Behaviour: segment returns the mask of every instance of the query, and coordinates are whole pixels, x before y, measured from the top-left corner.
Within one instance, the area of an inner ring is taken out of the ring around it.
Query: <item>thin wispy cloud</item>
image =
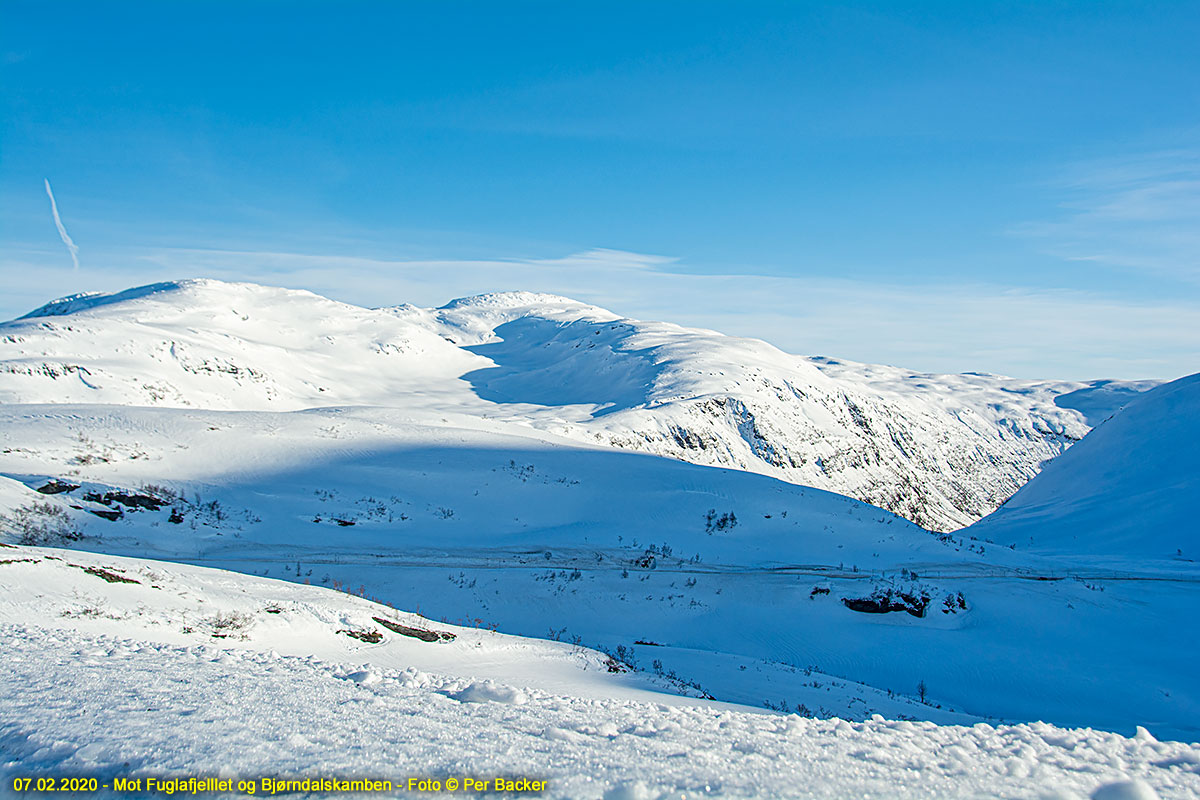
[[[57,206],[55,198],[48,179],[44,179],[45,189],[50,201],[51,209],[54,221],[60,237],[70,253],[74,269],[78,270],[79,266],[78,253],[78,248],[69,235],[61,219]]]
[[[560,258],[552,259],[531,260],[527,263],[552,267],[569,268],[576,269],[601,268],[609,270],[651,270],[677,262],[678,258],[643,254],[608,248],[598,248]]]
[[[1061,218],[1020,225],[1015,232],[1038,239],[1048,252],[1068,260],[1092,262],[1110,267],[1146,271],[1164,277],[1200,284],[1200,150],[1176,149],[1146,153],[1077,165],[1061,183],[1061,189],[1068,195]]]

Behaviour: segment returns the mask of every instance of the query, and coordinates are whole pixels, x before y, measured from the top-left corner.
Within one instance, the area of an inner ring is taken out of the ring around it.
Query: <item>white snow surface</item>
[[[784,354],[764,343],[658,323],[635,322],[564,298],[515,292],[465,298],[440,309],[360,309],[296,291],[195,280],[64,299],[0,328],[0,577],[0,759],[7,774],[140,771],[340,773],[406,775],[489,772],[550,778],[553,797],[1198,797],[1200,719],[1196,619],[1196,375],[1149,391],[1149,383],[1033,383],[982,375],[940,376]],[[903,517],[950,529],[984,513],[1095,424],[1102,423],[989,518],[954,533],[930,533]],[[388,623],[455,634],[432,643],[396,633]],[[841,494],[875,499],[901,516]]]
[[[1161,738],[1198,738],[1200,690],[1194,678],[1195,648],[1178,640],[1193,623],[1197,575],[1188,561],[1086,565],[953,534],[932,534],[899,517],[849,498],[752,474],[579,444],[533,431],[517,437],[501,422],[492,433],[453,425],[478,421],[449,415],[439,426],[414,425],[401,410],[335,407],[288,413],[59,405],[0,407],[6,446],[0,453],[0,507],[11,509],[0,529],[9,542],[57,540],[23,524],[20,509],[59,509],[26,517],[68,520],[80,549],[193,563],[328,586],[348,586],[440,620],[481,620],[509,633],[570,641],[623,654],[623,660],[721,700],[859,720],[877,713],[938,721],[1035,721],[1127,731],[1141,724]],[[157,510],[137,508],[110,495],[150,491],[167,502]],[[899,603],[890,613],[864,613],[855,602]]]
[[[1171,559],[1193,565],[1200,557],[1200,520],[1195,503],[1200,497],[1200,474],[1195,457],[1200,448],[1200,373],[1165,384],[1136,398],[1123,410],[1054,462],[1006,502],[1002,508],[972,528],[973,534],[1035,552],[1095,556],[1115,563],[1133,556],[1144,559]]]
[[[936,530],[956,530],[987,514],[1091,427],[1154,382],[1026,381],[981,374],[927,375],[896,368],[788,355],[764,342],[663,323],[636,321],[565,298],[526,292],[498,293],[456,300],[439,309],[354,307],[305,292],[203,279],[157,284],[111,295],[78,295],[58,300],[0,327],[0,403],[98,403],[232,410],[290,410],[339,405],[391,407],[429,425],[452,411],[480,424],[502,422],[588,443],[751,471],[856,497]]]
[[[653,678],[604,670],[604,656],[576,647],[445,625],[329,590],[187,566],[52,549],[0,547],[0,649],[0,772],[7,795],[13,776],[94,775],[104,779],[153,775],[383,778],[405,787],[410,777],[534,777],[549,781],[543,797],[656,800],[694,797],[901,798],[1188,798],[1200,796],[1200,746],[1158,741],[1142,728],[1132,738],[1089,729],[1065,729],[1043,724],[961,726],[874,718],[859,722],[760,712],[654,692]],[[388,632],[373,621],[375,617],[456,634],[454,641],[425,642]],[[379,643],[361,642],[336,632],[341,626],[384,633]]]

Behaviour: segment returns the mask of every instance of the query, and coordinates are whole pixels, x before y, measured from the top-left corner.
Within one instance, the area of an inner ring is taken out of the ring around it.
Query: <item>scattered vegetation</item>
[[[33,546],[52,546],[83,539],[83,534],[73,522],[69,513],[65,508],[49,501],[34,501],[16,509],[9,515],[0,515],[0,529],[14,537],[18,544]]]
[[[705,532],[710,535],[716,532],[723,532],[727,530],[731,530],[738,525],[736,514],[732,511],[727,512],[718,516],[715,509],[710,508],[706,513],[705,518]]]
[[[344,629],[337,632],[348,636],[357,640],[372,644],[381,642],[383,638],[383,634],[378,631],[367,631],[348,629]]]
[[[66,618],[74,618],[97,619],[102,618],[116,620],[126,619],[125,616],[111,612],[105,606],[103,600],[90,600],[87,605],[71,610],[65,610],[60,612],[60,616]]]
[[[943,600],[943,613],[957,613],[968,609],[964,595],[959,591],[956,595],[948,593]]]
[[[203,621],[210,630],[212,638],[228,638],[233,637],[246,640],[248,630],[253,624],[253,617],[248,614],[236,611],[227,612],[220,612],[214,616]]]
[[[127,577],[111,570],[100,567],[70,564],[70,566],[81,569],[86,573],[100,578],[110,583],[117,583],[140,584],[141,582],[135,579]]]

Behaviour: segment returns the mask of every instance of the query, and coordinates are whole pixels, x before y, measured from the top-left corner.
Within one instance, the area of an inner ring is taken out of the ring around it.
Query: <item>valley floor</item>
[[[548,781],[545,798],[807,797],[814,798],[1186,798],[1200,796],[1200,745],[1157,741],[1141,728],[1133,738],[1089,729],[1065,729],[1042,723],[962,726],[910,721],[811,719],[674,696],[652,676],[608,672],[603,655],[567,645],[439,624],[432,627],[456,638],[432,643],[389,634],[376,644],[347,637],[344,630],[366,630],[374,619],[427,628],[427,620],[330,590],[187,566],[53,549],[9,547],[0,552],[5,580],[0,587],[0,790],[11,794],[14,776],[91,775],[106,781],[118,776],[347,777],[387,779],[404,786],[409,778],[530,778]]]

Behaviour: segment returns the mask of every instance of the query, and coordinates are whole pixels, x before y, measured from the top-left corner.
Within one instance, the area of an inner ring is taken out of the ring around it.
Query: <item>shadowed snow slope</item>
[[[1130,738],[1094,730],[1068,730],[1048,725],[941,725],[876,717],[856,723],[763,712],[656,692],[665,679],[608,670],[605,656],[573,646],[448,626],[329,590],[180,565],[41,548],[0,548],[0,603],[0,796],[8,796],[12,777],[87,775],[100,779],[174,776],[371,778],[392,781],[401,796],[430,796],[406,791],[408,778],[527,776],[549,781],[541,797],[581,800],[659,800],[665,798],[1012,798],[1191,798],[1200,793],[1200,746],[1157,741],[1143,729]],[[454,635],[431,643],[395,632],[387,624]],[[378,634],[378,642],[351,637],[346,632]],[[131,796],[102,790],[97,797]]]
[[[0,403],[99,403],[237,410],[292,410],[330,406],[384,406],[401,410],[413,421],[432,425],[450,413],[488,427],[503,423],[590,443],[749,471],[842,493],[888,509],[933,530],[954,530],[990,512],[1053,458],[1149,383],[1023,381],[985,375],[926,375],[895,368],[789,355],[764,342],[663,323],[635,321],[562,297],[524,292],[499,293],[457,300],[437,310],[407,306],[370,310],[331,301],[306,292],[204,279],[148,286],[113,295],[83,295],[61,299],[0,327]]]
[[[0,503],[5,541],[71,541],[81,549],[202,564],[248,573],[355,588],[434,618],[485,621],[508,633],[553,638],[609,650],[643,670],[722,700],[862,720],[874,713],[950,722],[991,718],[1108,728],[1128,733],[1141,724],[1160,737],[1195,739],[1200,710],[1193,644],[1181,644],[1178,635],[1192,624],[1196,575],[1180,562],[1147,567],[1133,558],[1103,571],[951,534],[935,535],[887,512],[849,498],[755,474],[594,447],[497,422],[486,432],[475,417],[450,415],[436,425],[416,425],[394,408],[334,408],[282,413],[49,404],[0,407]]]
[[[1001,509],[971,528],[969,534],[1032,551],[1083,555],[1196,561],[1200,556],[1200,514],[1195,503],[1200,497],[1200,473],[1195,456],[1200,449],[1200,373],[1161,386],[1141,396],[1096,429],[1015,494]]]

